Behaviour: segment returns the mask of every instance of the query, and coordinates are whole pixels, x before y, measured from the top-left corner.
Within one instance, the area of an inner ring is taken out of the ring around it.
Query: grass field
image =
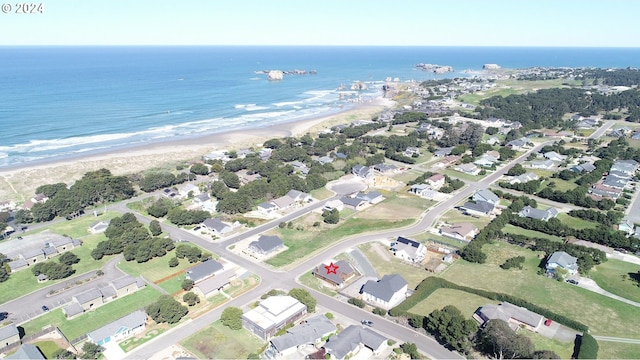
[[[120,213],[110,211],[96,217],[89,214],[71,220],[55,223],[48,227],[49,230],[55,233],[75,238],[82,238],[82,237],[90,234],[88,230],[89,226],[94,223],[100,221],[107,221],[121,215]]]
[[[41,352],[45,357],[47,359],[52,359],[56,358],[52,355],[60,349],[57,344],[53,341],[49,340],[45,341],[40,341],[33,343]]]
[[[349,236],[362,233],[382,230],[406,226],[414,222],[414,219],[408,220],[398,220],[394,221],[375,219],[363,219],[352,217],[328,229],[322,227],[305,227],[300,230],[294,229],[280,228],[272,230],[271,233],[280,237],[288,248],[287,250],[268,260],[267,263],[275,267],[280,267],[288,265],[309,255],[317,250]],[[310,214],[304,217],[306,217],[315,214]]]
[[[399,194],[386,192],[382,194],[387,198],[383,202],[364,210],[359,213],[358,217],[364,219],[377,219],[390,220],[413,219],[417,218],[422,213],[437,202],[425,199],[420,197],[407,194]]]
[[[501,230],[505,233],[508,233],[520,235],[524,235],[530,237],[545,238],[554,241],[562,242],[564,240],[560,237],[533,230],[525,229],[508,224]]]
[[[457,284],[482,289],[515,295],[533,303],[586,324],[594,335],[610,336],[640,339],[640,328],[636,326],[636,321],[640,316],[640,308],[612,299],[590,291],[561,282],[556,281],[537,274],[538,266],[542,259],[542,253],[532,251],[516,246],[499,242],[483,246],[483,251],[488,255],[487,262],[483,264],[470,263],[463,260],[456,261],[443,273],[442,277]],[[526,258],[523,269],[502,270],[499,266],[508,258],[521,255]]]
[[[542,183],[542,187],[538,190],[542,190],[542,188],[547,187],[552,183],[554,184],[552,188],[552,189],[560,191],[569,191],[574,189],[578,186],[573,182],[571,181],[567,181],[559,178],[552,178]]]
[[[303,275],[299,277],[299,281],[306,286],[321,292],[325,294],[334,297],[338,293],[329,287],[324,285],[324,282],[314,276],[311,272],[308,272]]]
[[[323,200],[330,197],[334,195],[334,193],[327,189],[323,187],[322,188],[313,190],[310,193],[311,196],[317,199],[322,200]]]
[[[560,213],[557,217],[562,223],[574,229],[592,229],[597,227],[599,223],[587,221],[579,218],[573,217],[565,213]]]
[[[429,297],[416,305],[409,310],[412,313],[419,314],[427,316],[433,311],[437,309],[441,309],[447,305],[452,305],[458,308],[466,318],[471,318],[473,314],[478,308],[488,304],[499,304],[499,301],[490,300],[484,297],[458,290],[441,288],[432,293]]]
[[[439,220],[441,222],[445,222],[449,224],[470,223],[474,225],[479,229],[481,229],[487,225],[491,221],[491,217],[475,217],[466,215],[455,209],[453,209],[448,211],[441,216]]]
[[[466,246],[467,242],[431,233],[432,232],[425,232],[417,234],[412,234],[408,237],[417,241],[423,241],[421,242],[429,241],[442,244],[454,248],[459,249]]]
[[[635,280],[630,276],[634,274],[638,276],[640,269],[640,265],[634,264],[613,259],[609,259],[608,261],[596,266],[589,272],[589,276],[602,288],[605,290],[633,301],[640,302],[640,291],[639,282]]]
[[[187,259],[179,259],[179,265],[173,268],[169,267],[168,263],[171,258],[175,257],[175,249],[166,254],[165,256],[158,258],[154,258],[144,263],[138,263],[134,261],[120,261],[118,267],[123,271],[135,277],[142,275],[149,281],[155,282],[178,273],[184,273],[185,270],[198,264],[189,263]]]
[[[147,287],[132,294],[123,297],[108,303],[92,311],[83,314],[71,320],[67,320],[61,309],[55,309],[45,314],[22,325],[27,335],[35,333],[50,324],[57,325],[69,340],[74,339],[105,325],[138,309],[140,309],[152,303],[161,295],[158,291],[151,287]]]
[[[466,182],[470,181],[473,182],[478,181],[485,177],[487,175],[472,175],[464,173],[452,169],[447,169],[440,172],[444,175],[447,175],[454,178],[460,179]],[[489,174],[493,171],[487,171],[487,174]]]
[[[359,246],[358,248],[363,252],[378,274],[381,276],[388,274],[399,274],[408,282],[408,288],[413,289],[426,277],[430,275],[424,268],[410,265],[395,257],[389,252],[386,249],[381,243],[367,243]],[[374,250],[373,246],[379,246],[374,244],[380,244],[379,249],[384,251],[390,256],[383,258],[378,251]]]
[[[598,355],[599,359],[640,359],[640,344],[629,344],[625,343],[613,342],[598,341],[599,348]]]
[[[523,329],[519,329],[517,334],[521,334],[529,338],[533,343],[535,347],[535,350],[549,350],[553,351],[560,356],[561,359],[571,359],[574,349],[574,345],[573,341],[567,342],[562,342],[554,339],[550,339],[539,334]],[[601,353],[598,353],[599,357],[602,358]]]
[[[203,359],[246,359],[250,353],[256,354],[260,352],[265,343],[244,328],[235,331],[223,325],[220,321],[216,321],[208,327],[189,337],[180,343],[183,346],[197,357]]]

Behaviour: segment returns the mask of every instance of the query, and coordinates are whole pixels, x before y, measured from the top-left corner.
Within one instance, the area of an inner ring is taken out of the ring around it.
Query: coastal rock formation
[[[350,90],[365,90],[368,88],[366,84],[362,82],[357,81],[353,83],[350,88],[352,89]]]
[[[283,72],[280,70],[272,70],[268,72],[268,80],[273,81],[282,80],[284,76]]]
[[[497,64],[484,64],[483,67],[484,70],[496,70],[502,68]]]
[[[452,66],[446,66],[434,64],[425,64],[421,63],[414,66],[422,70],[439,74],[450,72],[454,72],[454,70]]]

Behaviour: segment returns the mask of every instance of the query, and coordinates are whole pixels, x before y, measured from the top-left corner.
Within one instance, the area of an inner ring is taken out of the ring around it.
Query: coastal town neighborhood
[[[21,198],[1,199],[2,228],[0,281],[0,352],[8,358],[62,358],[158,359],[235,357],[269,359],[393,359],[422,356],[438,359],[495,357],[497,347],[520,358],[566,358],[607,354],[618,359],[640,354],[640,290],[640,202],[639,198],[640,140],[634,137],[640,130],[632,102],[640,99],[636,86],[617,85],[620,78],[640,79],[637,69],[601,72],[591,69],[527,69],[507,73],[490,63],[484,76],[426,81],[422,83],[387,81],[384,95],[397,103],[371,118],[327,125],[315,133],[266,140],[252,147],[211,152],[189,162],[122,177],[105,169],[90,171],[70,184],[40,184]],[[419,63],[421,71],[448,72],[446,66]],[[524,111],[516,102],[529,104]]]

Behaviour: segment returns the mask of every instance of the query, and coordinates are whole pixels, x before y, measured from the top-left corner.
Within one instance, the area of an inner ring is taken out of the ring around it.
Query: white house
[[[479,232],[476,226],[470,223],[461,223],[448,226],[444,226],[440,229],[440,233],[444,236],[453,238],[464,241],[471,241],[475,236]]]
[[[547,261],[546,268],[549,271],[553,271],[557,268],[561,268],[566,270],[571,276],[578,272],[577,258],[572,256],[567,253],[563,251],[556,251],[551,255]]]
[[[409,190],[410,193],[426,198],[430,199],[434,198],[437,194],[437,191],[433,189],[429,185],[425,184],[416,184],[411,186]]]
[[[271,296],[266,299],[261,301],[257,307],[247,312],[242,315],[242,322],[244,327],[262,339],[267,340],[273,336],[279,330],[290,324],[295,322],[307,313],[307,307],[291,296]]]
[[[444,175],[440,174],[435,174],[427,179],[426,178],[426,183],[432,187],[432,188],[436,190],[445,185],[445,179]]]
[[[361,292],[363,300],[371,304],[385,309],[389,309],[397,305],[406,299],[407,295],[407,283],[399,274],[395,274],[391,275],[384,275],[383,278],[377,281],[369,280],[361,287]]]
[[[417,242],[413,240],[402,237],[398,237],[396,241],[392,243],[390,249],[396,257],[409,262],[416,263],[421,263],[424,259],[426,255],[427,250],[425,246],[421,243]]]
[[[462,164],[454,166],[454,170],[474,176],[479,174],[481,170],[479,167],[472,163],[465,163],[467,164]]]
[[[132,336],[143,331],[146,327],[147,315],[143,310],[138,310],[117,320],[98,329],[87,334],[89,341],[99,345],[103,345],[112,341],[117,342]]]

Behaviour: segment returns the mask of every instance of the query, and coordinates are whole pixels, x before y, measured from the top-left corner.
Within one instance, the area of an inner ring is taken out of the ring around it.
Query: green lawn
[[[441,216],[439,220],[441,222],[446,222],[450,224],[469,223],[475,225],[479,229],[483,228],[491,221],[491,217],[475,217],[463,214],[459,210],[453,209],[448,211]]]
[[[566,342],[562,342],[554,339],[550,339],[539,334],[523,329],[519,329],[518,333],[523,335],[529,338],[533,343],[535,347],[535,350],[549,350],[553,351],[560,356],[561,359],[571,359],[574,349],[574,345],[573,341]],[[601,359],[602,355],[600,351],[598,354]]]
[[[573,217],[565,213],[560,213],[557,217],[562,223],[574,229],[592,229],[597,227],[599,223],[587,221],[579,218]]]
[[[555,184],[552,188],[552,189],[560,191],[569,191],[574,189],[578,186],[572,181],[568,181],[558,178],[551,178],[544,182],[543,182],[540,190],[545,187],[548,187],[550,183],[554,183]]]
[[[90,234],[88,230],[90,225],[96,222],[110,220],[122,214],[118,212],[109,211],[96,217],[91,214],[83,216],[67,221],[59,222],[48,227],[49,230],[55,233],[75,238],[82,238],[82,237]],[[102,209],[97,210],[101,211]]]
[[[407,171],[403,171],[400,173],[393,176],[392,178],[398,181],[400,181],[406,184],[414,180],[420,176],[421,176],[423,172],[418,170],[409,170]]]
[[[165,256],[158,258],[154,258],[144,263],[138,263],[134,261],[125,261],[123,260],[118,263],[118,267],[123,271],[135,277],[142,275],[148,280],[154,282],[161,280],[178,273],[184,273],[185,270],[198,264],[189,263],[187,259],[179,259],[179,265],[173,268],[169,267],[168,263],[171,258],[175,257],[175,249],[166,254]]]
[[[308,272],[303,275],[299,277],[299,281],[306,286],[321,292],[325,294],[333,297],[337,295],[337,292],[335,291],[324,282],[314,276],[311,272]]]
[[[155,202],[158,200],[155,197],[151,196],[145,198],[135,202],[131,202],[127,204],[127,208],[137,212],[141,214],[148,215],[146,209],[150,206]]]
[[[54,359],[54,358],[53,354],[60,349],[57,344],[53,341],[49,340],[45,341],[40,341],[33,343],[41,352],[45,357],[47,359]]]
[[[170,294],[174,294],[182,290],[182,285],[181,287],[182,282],[185,278],[184,273],[181,273],[179,276],[173,277],[160,282],[156,284]]]
[[[264,342],[244,328],[236,331],[222,325],[220,321],[217,321],[208,327],[187,338],[180,343],[186,349],[201,359],[246,359],[248,355],[252,353],[256,354],[260,353],[265,344]]]
[[[130,295],[128,295],[108,303],[92,311],[83,314],[71,320],[67,320],[61,309],[56,309],[49,312],[22,325],[27,335],[35,333],[50,324],[57,325],[67,338],[71,340],[94,330],[130,313],[138,309],[140,309],[154,302],[161,294],[153,288],[149,286]]]
[[[330,197],[334,195],[334,193],[324,187],[310,191],[310,195],[313,197],[319,200],[323,200]]]
[[[371,243],[367,243],[359,246],[358,248],[363,252],[378,274],[381,276],[388,274],[399,274],[408,282],[408,288],[413,289],[426,277],[431,275],[423,268],[410,265],[395,257],[380,243],[374,243],[376,244],[380,244],[380,249],[386,252],[389,256],[386,258],[381,257],[379,253],[372,248],[372,246],[378,246]]]
[[[501,242],[497,242],[483,246],[483,251],[488,255],[487,262],[483,264],[470,263],[463,260],[456,261],[443,273],[442,277],[457,284],[492,291],[506,293],[520,297],[530,302],[586,324],[594,335],[621,337],[640,339],[640,329],[637,325],[637,320],[640,316],[640,308],[612,299],[590,291],[561,282],[556,281],[537,274],[538,268],[544,254]],[[499,266],[508,258],[521,255],[526,258],[523,269],[502,270]]]
[[[508,224],[502,229],[503,232],[508,233],[520,235],[524,235],[530,237],[544,238],[549,239],[555,241],[561,242],[564,240],[557,236],[548,234],[533,230],[525,229]]]
[[[128,352],[145,343],[162,334],[167,329],[161,328],[155,328],[150,330],[147,330],[143,336],[139,337],[130,338],[123,341],[118,344],[123,351]]]
[[[352,217],[327,230],[321,227],[314,230],[314,228],[307,228],[302,230],[282,228],[278,228],[270,231],[281,238],[288,249],[272,258],[266,262],[275,267],[280,267],[291,264],[296,261],[310,255],[315,251],[352,235],[401,227],[406,226],[414,222],[414,219],[408,220],[398,220],[394,221],[375,219],[363,219]]]
[[[640,302],[640,288],[637,281],[632,279],[630,274],[637,274],[640,270],[640,265],[630,263],[613,259],[609,259],[608,261],[596,266],[589,272],[589,276],[602,288],[605,290],[633,301]]]
[[[480,180],[492,172],[491,170],[487,171],[487,174],[483,175],[472,175],[461,172],[455,170],[454,171],[452,166],[450,169],[447,169],[440,172],[444,175],[447,175],[454,178],[460,179],[466,182],[475,182]]]
[[[471,318],[473,314],[478,308],[488,304],[499,304],[499,301],[490,300],[484,297],[458,290],[441,288],[433,292],[430,296],[413,307],[409,311],[412,313],[419,314],[427,316],[433,311],[437,309],[441,309],[447,305],[452,305],[458,308],[466,318]]]
[[[598,353],[598,357],[601,359],[640,359],[640,344],[630,344],[626,343],[612,342],[598,341],[599,350]]]

